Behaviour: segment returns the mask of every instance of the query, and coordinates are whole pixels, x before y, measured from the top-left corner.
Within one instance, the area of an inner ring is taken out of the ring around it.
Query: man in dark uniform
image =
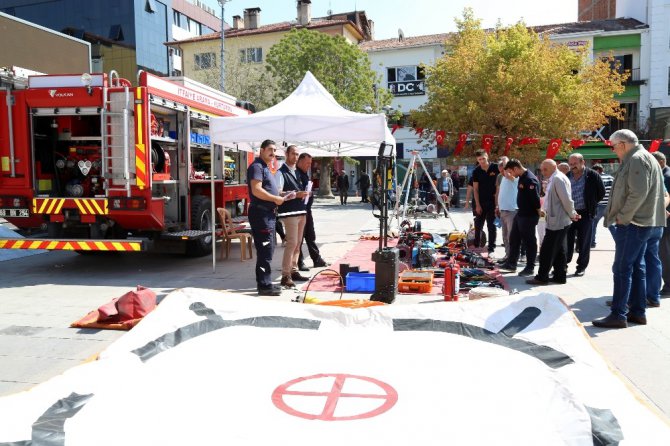
[[[346,205],[347,200],[348,196],[349,182],[348,176],[344,170],[342,170],[340,175],[337,178],[337,186],[339,193],[341,205]]]
[[[496,204],[495,200],[496,186],[496,182],[499,171],[497,164],[493,163],[489,163],[488,154],[485,150],[478,150],[476,154],[478,165],[474,170],[472,174],[473,186],[473,196],[475,200],[475,217],[474,221],[475,227],[475,246],[481,246],[481,235],[485,220],[486,221],[488,234],[488,251],[490,255],[495,250],[497,229],[495,223],[495,212]]]
[[[328,266],[327,262],[321,257],[320,252],[315,240],[316,239],[313,216],[312,214],[313,194],[311,194],[306,207],[307,213],[304,231],[304,241],[307,246],[308,251],[315,268]],[[311,165],[312,161],[312,156],[304,152],[299,155],[296,173],[304,191],[309,181],[309,177],[307,173]],[[310,270],[304,264],[304,258],[301,245],[299,256],[298,266],[301,271],[306,271]]]
[[[499,268],[502,270],[516,272],[522,242],[525,242],[527,263],[525,268],[518,275],[523,276],[529,276],[534,275],[534,269],[537,252],[536,227],[539,220],[540,202],[540,184],[538,178],[521,164],[520,160],[512,159],[506,163],[505,170],[515,177],[519,179],[518,185],[517,202],[518,211],[514,218],[510,236],[510,250],[508,260]]]
[[[271,265],[275,244],[275,234],[276,212],[277,206],[295,197],[295,193],[280,196],[273,175],[267,166],[275,156],[276,146],[274,141],[266,140],[262,142],[259,156],[248,168],[247,177],[250,200],[248,215],[255,246],[257,251],[256,276],[258,294],[266,296],[277,296],[281,294],[281,288],[272,284],[271,271]]]
[[[354,183],[360,187],[361,195],[361,203],[369,203],[368,196],[368,190],[370,186],[370,178],[366,172],[362,171],[360,176],[358,180]]]

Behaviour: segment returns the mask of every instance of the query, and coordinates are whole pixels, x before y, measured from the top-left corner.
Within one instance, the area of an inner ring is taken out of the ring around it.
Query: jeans
[[[666,290],[670,289],[670,227],[666,226],[663,231],[663,234],[660,241],[659,250],[659,256],[661,260],[662,266],[662,276],[664,284],[663,288]]]
[[[662,265],[659,256],[659,246],[664,227],[653,227],[649,240],[647,242],[644,254],[644,267],[646,275],[646,282],[645,280],[646,289],[644,295],[637,299],[645,299],[655,303],[660,303],[660,294],[662,279]],[[632,293],[641,293],[643,290],[633,290]]]
[[[598,204],[596,214],[593,220],[592,227],[592,238],[591,245],[594,246],[596,245],[596,232],[597,226],[599,222],[604,216],[608,204]]]
[[[611,314],[617,318],[622,320],[626,319],[627,307],[630,302],[630,313],[639,316],[645,316],[646,302],[646,278],[644,260],[647,243],[654,233],[655,227],[643,227],[630,224],[626,225],[616,225],[614,236],[616,246],[614,262],[612,267],[613,275],[613,296]]]

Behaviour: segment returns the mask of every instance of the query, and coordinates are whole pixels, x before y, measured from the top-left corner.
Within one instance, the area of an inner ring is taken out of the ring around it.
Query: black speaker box
[[[372,259],[375,263],[375,291],[371,296],[370,300],[383,302],[389,304],[393,303],[397,294],[398,284],[398,277],[399,273],[398,269],[399,255],[397,248],[385,248],[375,251],[372,255]]]

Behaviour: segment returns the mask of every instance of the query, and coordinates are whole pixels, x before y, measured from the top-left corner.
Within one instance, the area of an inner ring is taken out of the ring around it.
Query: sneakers
[[[585,272],[585,270],[580,268],[577,268],[574,274],[575,277],[580,277],[584,276]]]
[[[287,276],[282,276],[280,284],[282,287],[289,288],[295,288],[295,283],[292,281],[291,276],[289,276],[285,275]]]
[[[293,281],[307,281],[311,278],[301,275],[300,272],[296,271],[291,274],[290,279]]]
[[[313,262],[315,268],[324,267],[330,266],[329,265],[326,261],[321,258],[320,258]]]
[[[261,296],[280,296],[282,291],[281,288],[275,285],[272,285],[272,286],[264,288],[258,288],[258,295]]]

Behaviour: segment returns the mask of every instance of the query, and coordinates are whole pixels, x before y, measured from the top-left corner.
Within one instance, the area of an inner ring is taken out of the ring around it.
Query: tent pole
[[[216,273],[216,233],[215,229],[216,223],[216,197],[215,193],[214,170],[214,166],[216,159],[213,140],[210,143],[210,178],[211,200],[211,227],[212,249],[212,272]]]

